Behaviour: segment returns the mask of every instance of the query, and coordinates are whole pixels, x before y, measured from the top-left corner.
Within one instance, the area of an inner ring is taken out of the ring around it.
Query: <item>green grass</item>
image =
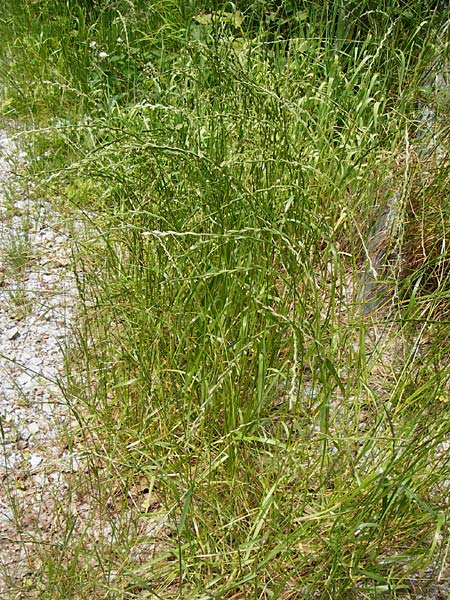
[[[91,468],[74,480],[71,492],[80,502],[89,498],[92,520],[84,530],[71,526],[70,511],[63,511],[64,552],[56,556],[43,546],[37,598],[397,598],[428,565],[439,571],[446,555],[449,474],[446,442],[450,429],[448,371],[448,265],[447,234],[448,160],[425,167],[413,153],[424,70],[442,50],[437,43],[439,16],[421,3],[357,3],[345,12],[341,3],[304,3],[298,12],[291,3],[245,3],[237,7],[163,1],[149,5],[137,1],[110,5],[94,1],[92,10],[52,3],[5,2],[1,26],[5,41],[0,60],[4,117],[26,120],[36,157],[29,167],[37,189],[79,208],[86,217],[86,233],[79,241],[75,262],[80,300],[80,316],[67,368],[66,397],[77,418]],[[394,245],[397,255],[412,258],[385,277],[391,306],[365,316],[359,290],[371,229],[385,200],[386,186],[397,192],[403,221]],[[112,528],[108,537],[95,530],[106,522]]]
[[[19,275],[23,272],[25,268],[29,266],[33,258],[33,253],[27,229],[22,230],[24,231],[15,231],[6,236],[6,239],[1,250],[2,261],[5,265],[5,268],[13,275]]]

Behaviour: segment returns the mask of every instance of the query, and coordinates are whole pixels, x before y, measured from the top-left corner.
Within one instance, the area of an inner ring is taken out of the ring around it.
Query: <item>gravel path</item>
[[[67,487],[64,475],[76,469],[78,463],[61,442],[63,428],[71,424],[57,384],[63,365],[62,348],[66,339],[76,293],[75,283],[69,268],[71,247],[70,238],[57,212],[44,200],[31,200],[14,191],[18,171],[26,158],[18,149],[9,135],[3,131],[0,135],[0,181],[3,189],[0,194],[0,492],[0,595],[8,591],[13,596],[13,589],[22,589],[37,567],[35,547],[36,543],[48,542],[56,525],[57,505],[64,497]]]

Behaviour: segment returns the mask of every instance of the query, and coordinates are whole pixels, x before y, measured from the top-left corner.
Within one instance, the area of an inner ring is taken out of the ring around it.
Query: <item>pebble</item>
[[[36,454],[32,454],[29,459],[29,462],[32,469],[34,469],[39,466],[42,462],[43,461],[43,457]]]
[[[14,327],[8,331],[7,334],[7,338],[11,341],[13,341],[19,338],[20,337],[20,333],[17,327]]]
[[[31,435],[33,435],[39,432],[40,428],[38,423],[37,422],[33,422],[28,425],[28,431],[29,431]]]

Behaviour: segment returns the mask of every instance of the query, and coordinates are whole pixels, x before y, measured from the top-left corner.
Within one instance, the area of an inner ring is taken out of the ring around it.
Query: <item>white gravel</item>
[[[23,579],[30,576],[33,544],[42,541],[52,528],[55,517],[55,503],[63,499],[67,486],[63,476],[72,470],[72,458],[62,442],[62,428],[71,426],[69,415],[58,385],[63,368],[63,349],[66,342],[76,296],[76,286],[70,269],[71,241],[61,217],[47,201],[24,198],[17,191],[17,176],[26,158],[18,149],[11,137],[4,130],[0,135],[0,179],[2,190],[0,194],[0,480],[0,595],[8,591],[15,598],[14,589],[23,589]],[[22,266],[13,265],[23,248],[30,254]]]

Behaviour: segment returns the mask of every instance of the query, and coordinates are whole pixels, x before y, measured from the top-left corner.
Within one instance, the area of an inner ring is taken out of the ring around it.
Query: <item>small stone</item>
[[[6,523],[15,521],[14,520],[14,514],[12,510],[8,508],[4,508],[0,513],[0,522]]]
[[[19,375],[16,380],[17,384],[22,388],[27,387],[30,385],[31,381],[31,377],[28,373],[24,372]]]
[[[33,481],[35,485],[42,487],[46,485],[47,483],[47,477],[43,474],[39,473],[33,476]]]
[[[20,439],[23,441],[27,442],[30,438],[32,434],[28,428],[24,428],[20,430],[19,435]]]
[[[13,327],[13,328],[9,330],[8,335],[8,340],[13,341],[19,338],[20,337],[20,333],[17,327]]]
[[[40,431],[40,428],[37,422],[33,422],[28,425],[28,430],[32,436],[33,435],[34,435]]]
[[[43,460],[42,456],[40,456],[36,454],[31,454],[29,460],[30,465],[32,469],[34,469],[38,467],[42,462]]]
[[[6,457],[5,458],[5,464],[7,469],[12,469],[17,466],[21,462],[22,458],[21,454],[17,453],[12,453],[12,454]]]
[[[75,456],[77,455],[73,455],[69,458],[71,458],[71,469],[73,472],[77,472],[79,471],[81,467],[81,463],[79,457]]]

